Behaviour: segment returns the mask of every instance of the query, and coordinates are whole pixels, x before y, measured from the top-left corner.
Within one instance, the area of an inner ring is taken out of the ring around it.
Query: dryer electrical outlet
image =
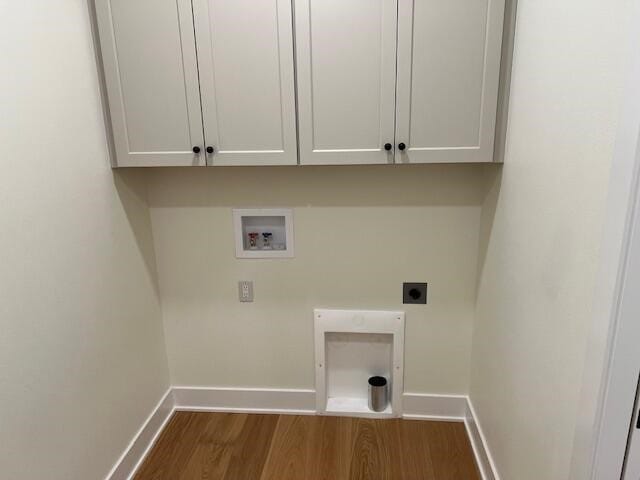
[[[403,283],[403,304],[427,304],[427,283]]]

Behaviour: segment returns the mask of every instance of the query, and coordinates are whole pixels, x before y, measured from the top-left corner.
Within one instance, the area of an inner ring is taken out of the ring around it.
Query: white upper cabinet
[[[356,164],[393,162],[393,149],[385,151],[384,144],[394,145],[395,117],[397,9],[397,0],[295,0],[300,164]]]
[[[117,166],[183,166],[431,163],[442,162],[493,162],[500,73],[505,0],[95,0]],[[503,66],[508,76],[508,58]]]
[[[205,155],[192,152],[194,147],[203,149],[204,145],[200,104],[197,66],[190,0],[97,0],[96,4],[103,62],[109,102],[113,137],[116,153],[116,166],[163,166],[204,165]]]
[[[396,144],[404,144],[405,150],[396,152],[396,163],[452,162],[492,162],[493,158],[504,10],[504,0],[399,0],[398,61],[397,109],[396,122]]]
[[[274,165],[297,164],[297,158],[292,7],[290,0],[193,0],[205,137],[207,147],[214,150],[214,155],[207,155],[209,164],[218,165]]]

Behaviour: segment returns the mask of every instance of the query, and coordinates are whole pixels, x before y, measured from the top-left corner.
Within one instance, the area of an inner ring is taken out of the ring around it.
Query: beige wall
[[[492,176],[493,190],[483,208],[480,279],[472,359],[471,397],[503,480],[564,480],[568,478],[587,338],[602,227],[609,168],[612,156],[623,74],[622,61],[625,52],[626,10],[630,2],[572,1],[545,0],[533,2],[520,1],[518,20],[506,158],[502,173]]]
[[[0,145],[3,169],[0,178],[2,268],[0,272],[0,461],[3,476],[13,479],[102,479],[169,384],[159,300],[161,296],[172,384],[183,385],[313,388],[312,312],[313,307],[407,310],[405,389],[412,392],[467,393],[471,366],[471,396],[504,480],[562,480],[567,479],[601,228],[607,177],[618,108],[626,3],[589,0],[520,2],[509,138],[504,169],[469,165],[382,167],[168,169],[110,172],[85,2],[0,2]],[[278,206],[295,208],[296,258],[292,260],[239,260],[234,257],[231,207]],[[429,306],[402,306],[401,282],[429,281]],[[237,280],[255,281],[255,304],[238,303]]]
[[[159,169],[149,173],[149,196],[172,381],[176,385],[237,386],[281,388],[314,388],[312,308],[316,307],[407,310],[405,384],[407,392],[467,393],[475,293],[480,206],[484,198],[483,167],[467,165],[431,166],[308,167],[189,169]],[[281,206],[294,208],[296,258],[291,260],[236,260],[231,209],[244,206]],[[401,291],[402,281],[429,281],[429,304],[425,306],[402,306]],[[255,281],[255,304],[238,303],[237,283],[240,279]]]
[[[2,166],[0,180],[0,477],[10,479],[90,480],[103,479],[169,385],[155,273],[154,256],[144,184],[135,172],[113,174],[109,166],[86,3],[79,1],[0,1],[0,155]]]

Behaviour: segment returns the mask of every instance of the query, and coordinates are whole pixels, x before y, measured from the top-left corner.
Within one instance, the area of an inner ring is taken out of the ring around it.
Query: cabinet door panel
[[[388,163],[393,162],[393,153],[383,150],[384,143],[394,143],[397,10],[397,0],[296,0],[296,36],[301,164],[333,164]]]
[[[204,156],[192,153],[193,146],[203,146],[203,138],[196,57],[190,0],[97,0],[96,3],[104,69],[118,166],[175,166],[204,164]]]
[[[504,0],[400,0],[398,46],[398,93],[396,141],[407,144],[405,152],[397,156],[400,162],[488,162],[493,161],[493,153],[504,9]]]
[[[297,163],[292,15],[292,6],[289,0],[194,0],[194,9],[200,71],[205,137],[207,145],[214,146],[215,152],[210,161],[214,165],[276,165]]]

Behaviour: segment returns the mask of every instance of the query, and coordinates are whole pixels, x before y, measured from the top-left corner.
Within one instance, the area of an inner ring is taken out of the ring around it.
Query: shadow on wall
[[[482,276],[502,182],[503,165],[459,164],[433,165],[262,167],[177,168],[140,168],[118,169],[113,171],[114,184],[157,294],[159,295],[156,258],[149,211],[149,207],[269,207],[273,206],[300,207],[453,206],[482,206],[480,227],[476,286],[478,287]]]
[[[502,178],[504,165],[500,164],[491,168],[487,168],[484,173],[484,187],[485,197],[482,204],[482,208],[479,237],[478,259],[476,288],[476,292],[478,291],[482,277],[487,253],[489,245],[502,184]]]
[[[157,297],[159,298],[159,290],[155,250],[152,232],[147,195],[147,176],[141,171],[137,169],[121,169],[113,171],[113,176],[115,188],[128,221],[135,238],[138,249],[145,263],[147,271],[152,282]]]
[[[347,206],[455,206],[482,205],[487,193],[486,170],[495,171],[496,165],[466,164],[432,164],[426,165],[337,166],[243,167],[191,168],[156,168],[148,172],[151,191],[149,199],[152,207],[243,206],[285,206],[289,207],[312,206],[332,207]]]

